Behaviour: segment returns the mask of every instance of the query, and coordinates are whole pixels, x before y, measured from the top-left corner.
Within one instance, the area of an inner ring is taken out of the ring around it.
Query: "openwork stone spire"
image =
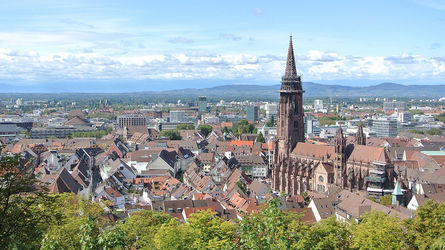
[[[295,62],[295,60],[293,48],[292,36],[290,36],[290,39],[288,52],[286,66],[285,71],[284,78],[292,78],[297,77],[297,72]]]
[[[363,125],[360,123],[358,127],[358,129],[355,140],[358,145],[366,145],[366,136],[364,134],[363,129]]]

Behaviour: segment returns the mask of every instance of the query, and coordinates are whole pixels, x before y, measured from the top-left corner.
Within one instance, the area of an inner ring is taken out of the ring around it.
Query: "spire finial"
[[[287,78],[297,77],[297,72],[296,70],[294,54],[293,49],[292,35],[291,33],[290,37],[288,53],[287,58],[285,73],[284,77]]]

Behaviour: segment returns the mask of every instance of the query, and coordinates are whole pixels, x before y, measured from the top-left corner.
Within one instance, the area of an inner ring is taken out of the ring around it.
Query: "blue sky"
[[[283,71],[289,33],[293,35],[298,70],[306,81],[334,84],[365,85],[387,81],[392,81],[404,84],[445,84],[445,0],[367,1],[169,1],[35,1],[16,1],[3,1],[0,11],[0,91],[28,90],[50,89],[55,85],[61,91],[78,82],[87,91],[100,91],[106,82],[118,87],[120,82],[127,83],[123,90],[107,90],[111,92],[126,90],[133,83],[136,90],[168,89],[182,87],[199,87],[221,83],[278,84]]]

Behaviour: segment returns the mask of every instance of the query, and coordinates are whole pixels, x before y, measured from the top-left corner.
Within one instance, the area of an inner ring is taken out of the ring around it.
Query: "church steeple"
[[[292,78],[297,77],[297,72],[295,62],[295,60],[293,48],[292,35],[290,37],[288,52],[287,58],[285,71],[284,78]]]
[[[302,91],[301,80],[300,76],[297,73],[295,59],[293,48],[292,36],[290,36],[290,38],[288,52],[286,63],[285,72],[282,78],[281,84],[281,91]]]
[[[356,144],[361,145],[366,145],[366,138],[363,131],[363,127],[361,123],[360,123],[358,127],[358,129],[357,133],[355,137]]]

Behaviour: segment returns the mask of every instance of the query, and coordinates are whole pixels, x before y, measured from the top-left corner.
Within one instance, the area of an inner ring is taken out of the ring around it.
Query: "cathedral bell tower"
[[[345,187],[346,185],[346,140],[343,134],[343,132],[341,126],[340,126],[337,132],[337,134],[335,140],[335,146],[334,175],[335,184],[338,186]]]
[[[301,78],[297,73],[292,41],[292,35],[290,39],[285,72],[282,78],[281,84],[277,121],[277,128],[278,150],[283,156],[287,157],[291,151],[295,148],[297,142],[304,142],[303,100],[303,95],[304,91],[302,89]]]
[[[301,78],[297,73],[293,48],[292,35],[290,39],[285,71],[281,83],[277,120],[277,136],[274,145],[275,150],[274,155],[274,161],[272,173],[272,189],[279,191],[284,191],[292,194],[295,190],[296,184],[296,166],[291,165],[289,156],[292,151],[298,142],[304,142],[303,100],[302,96],[304,92],[302,88]]]

